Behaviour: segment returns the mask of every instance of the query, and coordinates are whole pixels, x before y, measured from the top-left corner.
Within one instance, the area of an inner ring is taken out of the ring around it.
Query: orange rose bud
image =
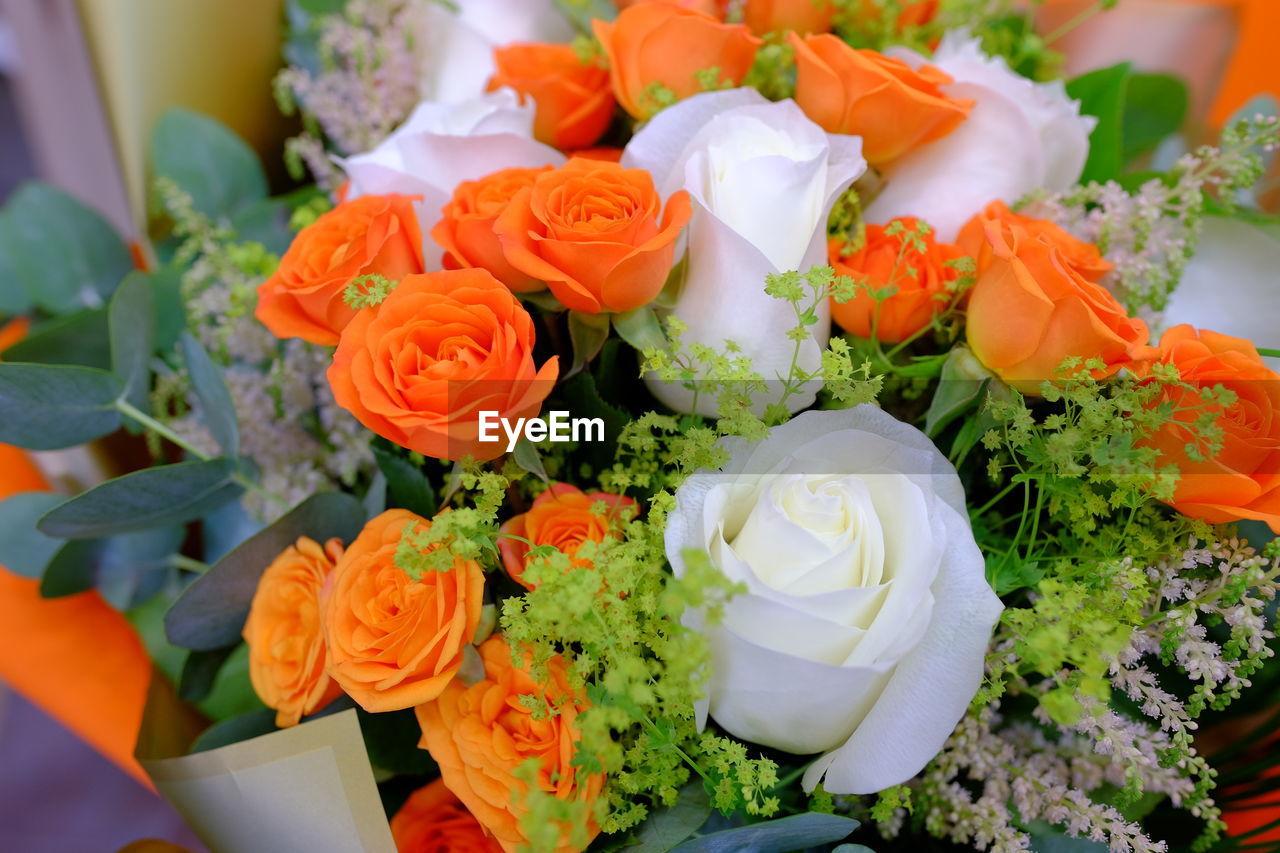
[[[666,98],[683,99],[723,83],[739,86],[751,68],[761,43],[745,26],[726,24],[709,15],[671,3],[645,2],[628,7],[611,23],[597,19],[593,21],[594,32],[608,57],[614,94],[625,110],[635,118],[646,119],[667,105]],[[718,75],[717,80],[704,79],[713,68]]]
[[[752,31],[761,36],[776,32],[794,31],[801,34],[826,33],[832,29],[835,7],[834,0],[747,0],[743,13],[745,22]]]
[[[949,263],[965,256],[958,246],[935,242],[932,232],[918,234],[919,220],[905,216],[885,226],[867,225],[864,246],[850,256],[841,257],[844,240],[834,239],[829,242],[829,260],[837,275],[848,276],[860,285],[854,297],[843,303],[831,300],[832,318],[846,331],[864,339],[873,337],[882,342],[896,343],[911,337],[928,326],[934,316],[946,306],[951,297],[948,284],[962,278],[962,272]],[[882,301],[874,298],[868,290],[882,290],[891,286],[897,290]],[[917,240],[923,244],[924,252],[918,251],[913,244]]]
[[[451,199],[442,210],[442,218],[431,230],[431,238],[444,249],[443,266],[447,269],[483,268],[514,292],[523,293],[545,289],[545,283],[514,268],[506,259],[493,225],[520,190],[532,185],[537,176],[553,168],[545,166],[538,168],[515,168],[499,171],[474,181],[463,181],[457,186]]]
[[[649,172],[603,161],[574,159],[562,167],[539,176],[531,188],[519,192],[495,224],[507,260],[520,272],[547,282],[553,294],[569,309],[591,313],[628,311],[648,304],[661,292],[673,265],[676,239],[693,212],[687,191],[673,193],[664,209]]]
[[[795,49],[797,70],[796,101],[809,118],[829,132],[863,137],[863,155],[871,165],[882,166],[919,146],[946,136],[968,116],[974,101],[949,97],[938,88],[953,81],[950,75],[928,64],[914,70],[904,62],[871,50],[855,49],[833,35],[824,34],[802,38],[792,32],[788,39]]]
[[[615,103],[607,69],[596,63],[584,64],[573,47],[567,44],[531,44],[525,43],[496,48],[494,54],[496,73],[489,79],[488,90],[509,86],[521,95],[521,101],[531,97],[536,105],[534,135],[538,140],[562,150],[588,147],[597,142],[607,129],[613,116]]]
[[[412,793],[390,821],[390,827],[398,853],[456,853],[461,850],[470,853],[502,853],[502,847],[488,835],[478,821],[439,778]]]
[[[434,458],[459,460],[468,455],[485,462],[504,453],[505,441],[480,441],[481,412],[495,412],[511,420],[536,416],[558,375],[558,358],[552,357],[538,369],[533,358],[534,322],[512,293],[487,271],[474,269],[438,272],[406,277],[377,308],[364,308],[344,331],[327,376],[337,402],[370,430],[403,447]]]
[[[1018,226],[992,222],[986,228],[994,257],[971,291],[967,323],[967,339],[974,356],[1007,383],[1027,394],[1038,394],[1042,382],[1059,378],[1061,364],[1070,357],[1101,360],[1106,366],[1091,373],[1093,377],[1101,380],[1145,353],[1150,331],[1142,320],[1130,317],[1108,290],[1084,278],[1067,264],[1048,232],[1033,234]]]
[[[1193,387],[1166,384],[1164,393],[1153,405],[1171,407],[1173,417],[1145,442],[1159,451],[1158,465],[1176,464],[1180,474],[1170,505],[1182,514],[1217,524],[1249,519],[1265,522],[1273,532],[1280,534],[1280,375],[1266,366],[1250,341],[1181,324],[1165,332],[1152,359],[1134,366],[1136,375],[1150,375],[1152,363],[1176,365],[1182,382]],[[1194,424],[1206,414],[1215,414],[1214,426],[1222,430],[1222,448],[1215,456],[1197,440]],[[1226,407],[1203,400],[1199,392],[1219,386],[1237,395],[1235,402]],[[1206,459],[1194,460],[1188,455],[1187,445],[1197,443]]]
[[[340,333],[356,314],[343,299],[345,289],[357,277],[376,274],[393,281],[424,270],[421,230],[412,203],[420,197],[387,195],[365,196],[338,205],[301,231],[295,238],[275,273],[259,287],[255,317],[279,338],[299,337],[309,342],[327,346],[337,344]]]
[[[277,711],[276,724],[282,728],[297,724],[301,717],[321,709],[340,694],[341,690],[327,673],[328,656],[324,640],[320,604],[321,591],[335,564],[344,553],[340,540],[331,539],[322,547],[310,538],[302,537],[280,554],[264,571],[259,581],[243,631],[243,636],[249,648],[249,675],[255,691],[264,704]]]
[[[568,556],[575,567],[590,565],[588,561],[575,558],[584,542],[601,542],[616,532],[620,524],[635,516],[638,504],[632,498],[601,492],[585,493],[576,487],[565,483],[555,483],[536,498],[528,512],[514,516],[502,525],[501,532],[510,535],[498,539],[504,567],[510,577],[531,590],[535,586],[522,579],[531,546],[551,545]],[[603,515],[593,511],[597,503],[604,503],[608,509]]]
[[[395,564],[394,558],[403,535],[409,530],[429,531],[430,522],[408,511],[393,508],[370,520],[336,565],[324,597],[324,635],[330,651],[329,672],[347,694],[368,712],[396,711],[433,700],[445,689],[463,663],[463,649],[474,639],[483,607],[484,575],[477,563],[459,558],[448,571],[425,571],[417,581]]]
[[[1004,202],[997,200],[988,205],[982,212],[976,215],[961,229],[956,242],[967,256],[974,258],[978,275],[989,267],[993,256],[993,250],[986,236],[987,224],[993,222],[1019,226],[1035,238],[1042,235],[1057,248],[1063,260],[1088,281],[1099,282],[1111,271],[1112,265],[1104,259],[1096,245],[1079,240],[1050,220],[1034,218],[1013,212]]]
[[[486,677],[468,687],[453,680],[436,701],[421,705],[415,710],[424,735],[420,745],[430,751],[446,784],[508,853],[528,843],[520,827],[521,807],[530,787],[516,772],[528,760],[539,762],[536,787],[563,800],[593,802],[600,796],[604,783],[603,775],[583,775],[571,764],[580,735],[575,726],[578,714],[589,705],[570,687],[566,663],[558,656],[547,662],[548,682],[540,684],[532,679],[526,667],[513,665],[512,652],[500,635],[491,637],[479,646]],[[568,826],[556,853],[582,850],[600,830],[593,819],[585,827],[585,838],[571,839]],[[556,707],[558,713],[535,718],[530,708],[520,701],[521,696],[536,696]]]

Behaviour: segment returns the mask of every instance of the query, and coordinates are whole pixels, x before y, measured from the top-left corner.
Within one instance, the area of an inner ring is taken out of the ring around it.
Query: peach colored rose
[[[838,275],[851,277],[860,285],[855,296],[844,303],[831,300],[832,318],[846,331],[863,338],[874,338],[883,342],[896,343],[911,337],[928,326],[934,316],[946,306],[952,297],[947,285],[962,277],[962,272],[947,263],[965,256],[958,246],[937,242],[931,232],[916,237],[919,221],[910,217],[903,217],[886,226],[872,225],[866,227],[865,241],[859,251],[843,257],[844,240],[830,240],[830,263]],[[897,291],[883,300],[876,300],[867,289],[882,290],[891,285]],[[924,244],[924,252],[918,251],[912,243],[917,239]]]
[[[1146,442],[1159,451],[1158,465],[1177,464],[1180,474],[1171,504],[1178,512],[1216,524],[1248,519],[1266,522],[1273,532],[1280,533],[1280,375],[1265,365],[1253,344],[1246,340],[1181,324],[1164,332],[1154,357],[1133,367],[1137,375],[1150,375],[1152,363],[1176,366],[1182,381],[1192,388],[1169,384],[1155,405],[1169,406],[1174,416]],[[1187,446],[1198,439],[1193,427],[1198,419],[1209,413],[1215,414],[1214,426],[1222,430],[1222,448],[1215,454],[1201,446],[1205,459],[1195,460],[1188,455]],[[1220,386],[1236,395],[1234,403],[1225,407],[1215,404],[1207,406],[1198,392]]]
[[[495,225],[507,259],[516,270],[547,282],[553,294],[570,309],[591,313],[628,311],[650,303],[662,289],[673,265],[676,239],[692,214],[689,196],[684,190],[672,194],[664,209],[649,172],[603,161],[574,159],[561,168],[539,175],[532,187],[517,194]]]
[[[357,277],[376,274],[394,281],[424,270],[422,235],[412,204],[418,196],[365,196],[338,205],[298,233],[275,273],[259,287],[256,317],[278,338],[298,337],[315,344],[334,345],[356,312],[342,299],[347,286]]]
[[[522,579],[531,547],[550,545],[569,556],[575,565],[590,565],[586,560],[577,559],[577,553],[585,541],[601,542],[611,535],[616,535],[621,524],[635,515],[638,506],[632,498],[601,492],[585,493],[568,483],[555,483],[536,498],[528,511],[513,517],[502,525],[501,532],[521,538],[504,537],[498,540],[503,564],[509,576],[530,590],[534,586]],[[598,502],[608,507],[602,515],[593,511]]]
[[[486,270],[515,293],[524,293],[545,289],[545,283],[514,268],[506,259],[494,227],[498,217],[521,190],[532,185],[537,176],[553,168],[547,166],[539,168],[516,168],[499,171],[474,181],[463,181],[455,190],[451,199],[442,210],[442,218],[431,230],[431,237],[444,249],[443,264],[446,269],[478,268]]]
[[[519,824],[524,811],[522,800],[531,788],[515,772],[529,759],[539,762],[536,787],[559,798],[594,803],[604,787],[603,775],[580,775],[572,764],[575,744],[580,736],[575,725],[578,715],[588,703],[570,687],[565,661],[555,657],[548,663],[548,682],[536,684],[525,667],[513,665],[512,652],[500,635],[491,636],[478,648],[486,670],[484,678],[468,687],[454,680],[437,699],[416,708],[423,735],[421,744],[438,764],[444,781],[507,853],[512,853],[528,841]],[[556,706],[558,713],[537,718],[519,699],[523,696],[536,696]],[[586,846],[571,843],[567,828],[556,853],[570,853]],[[593,818],[585,828],[588,841],[600,831]]]
[[[965,121],[974,101],[946,96],[938,87],[952,82],[951,76],[928,64],[914,70],[903,61],[869,50],[853,48],[834,35],[823,34],[802,38],[793,32],[788,38],[795,50],[797,70],[796,101],[809,117],[829,132],[860,136],[863,140],[863,156],[873,165],[882,166],[922,145],[944,137]]]
[[[614,94],[625,110],[635,118],[647,119],[667,104],[665,99],[679,100],[710,88],[740,85],[750,69],[761,43],[744,25],[722,23],[714,17],[679,5],[659,2],[644,2],[627,7],[612,24],[598,19],[593,22],[594,32],[608,57]]]
[[[434,458],[459,460],[468,454],[483,462],[503,454],[504,441],[479,441],[480,411],[494,411],[510,419],[536,416],[555,382],[559,360],[553,356],[538,369],[533,359],[534,329],[532,318],[510,291],[485,270],[469,269],[405,277],[380,306],[363,309],[344,331],[327,376],[337,401],[370,430],[403,447]]]
[[[981,274],[991,263],[993,252],[986,236],[987,225],[992,222],[1018,225],[1034,237],[1042,235],[1057,248],[1063,260],[1085,279],[1092,282],[1100,282],[1113,267],[1104,259],[1096,246],[1075,238],[1051,220],[1034,218],[1014,212],[1002,201],[996,200],[971,219],[961,230],[956,242],[964,253],[975,260],[977,273]]]
[[[413,792],[389,822],[398,853],[501,853],[502,848],[483,828],[440,778]]]
[[[1000,378],[1027,394],[1038,394],[1042,382],[1060,377],[1059,368],[1068,357],[1102,361],[1104,367],[1091,372],[1095,378],[1106,378],[1145,353],[1150,331],[1142,320],[1129,317],[1125,310],[1106,289],[1084,277],[1067,263],[1049,231],[1034,233],[1017,225],[995,222],[986,225],[993,258],[972,289],[967,316],[967,340],[974,355]]]
[[[282,552],[264,571],[259,581],[243,631],[244,638],[249,648],[249,675],[255,691],[264,704],[276,711],[276,725],[282,728],[297,724],[301,717],[321,709],[343,692],[327,673],[328,655],[324,642],[320,603],[321,590],[343,552],[341,540],[331,539],[323,546],[303,536]]]
[[[831,31],[836,8],[834,0],[747,0],[743,10],[744,21],[753,32],[762,36],[772,33],[792,31],[802,34],[825,33]]]
[[[607,129],[613,116],[615,103],[607,69],[596,63],[584,63],[570,44],[514,44],[494,49],[496,72],[489,80],[488,90],[509,86],[520,94],[522,99],[532,98],[536,106],[534,134],[538,140],[562,150],[584,148],[595,144]]]
[[[395,711],[434,700],[452,681],[463,661],[463,649],[474,639],[483,607],[484,573],[476,562],[459,558],[448,571],[426,571],[417,581],[395,565],[394,556],[406,530],[429,531],[430,522],[408,511],[393,508],[370,520],[336,565],[323,598],[324,635],[330,651],[329,672],[347,694],[368,712]]]

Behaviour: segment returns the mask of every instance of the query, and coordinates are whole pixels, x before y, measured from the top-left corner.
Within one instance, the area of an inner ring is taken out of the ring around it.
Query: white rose
[[[452,102],[474,98],[482,94],[494,71],[493,48],[517,42],[570,42],[576,34],[572,24],[560,11],[552,0],[460,0],[454,5],[429,0],[425,5],[419,37],[422,41],[419,93],[425,101]]]
[[[869,404],[845,411],[808,411],[778,427],[759,445],[739,439],[729,442],[730,462],[722,472],[698,472],[680,487],[666,531],[666,551],[678,577],[684,573],[683,549],[705,551],[720,571],[749,590],[729,600],[722,623],[706,626],[698,613],[688,623],[706,632],[712,655],[708,713],[726,730],[740,738],[797,754],[825,753],[805,772],[804,788],[811,791],[820,780],[831,793],[866,794],[909,780],[939,751],[980,686],[989,636],[1003,606],[984,578],[984,561],[969,526],[962,487],[953,467],[924,434]]]
[[[1276,270],[1280,268],[1280,242],[1276,233],[1242,221],[1209,216],[1204,222],[1197,248],[1163,314],[1161,326],[1166,329],[1184,323],[1252,341],[1258,347],[1275,347],[1280,341],[1275,319],[1280,315],[1280,289],[1276,285]],[[1272,369],[1280,369],[1280,359],[1267,358]]]
[[[694,210],[688,234],[688,270],[673,311],[689,328],[683,340],[723,350],[726,339],[736,342],[765,379],[787,378],[795,345],[785,334],[797,324],[792,305],[764,293],[766,275],[826,264],[826,222],[836,198],[866,169],[859,138],[828,134],[806,117],[793,100],[772,103],[750,88],[698,94],[662,111],[630,141],[622,165],[648,169],[664,197],[681,188],[690,191]],[[806,371],[816,370],[829,333],[829,305],[822,299],[813,335],[803,344],[798,363]],[[655,396],[676,410],[693,411],[693,394],[679,384],[649,381]],[[699,395],[696,408],[700,414],[715,414],[715,395]],[[787,403],[793,412],[812,404],[814,396],[810,393],[792,397]],[[760,407],[772,400],[756,400]]]
[[[1079,113],[1079,102],[1069,98],[1061,81],[1038,84],[1013,72],[1002,58],[983,55],[978,41],[959,31],[946,34],[931,60],[905,48],[891,48],[887,53],[917,67],[927,62],[949,74],[955,82],[940,87],[947,95],[976,102],[969,116],[951,134],[916,149],[889,165],[884,173],[885,187],[865,210],[866,221],[881,224],[901,216],[914,216],[928,221],[941,241],[952,242],[963,225],[990,202],[998,199],[1011,204],[1035,189],[1065,190],[1079,180],[1089,153],[1089,137],[1097,120]]]
[[[518,95],[510,89],[502,89],[471,100],[452,104],[425,102],[418,105],[408,119],[373,150],[337,161],[349,178],[348,199],[370,194],[423,195],[422,201],[414,204],[424,236],[424,254],[429,268],[439,268],[442,251],[429,236],[430,229],[440,220],[442,210],[459,183],[480,178],[502,169],[564,164],[565,156],[553,148],[533,139],[534,104],[520,105]]]

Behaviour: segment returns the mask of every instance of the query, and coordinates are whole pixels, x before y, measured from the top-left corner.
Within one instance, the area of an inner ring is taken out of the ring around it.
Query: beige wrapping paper
[[[141,761],[160,793],[170,802],[214,853],[395,853],[395,848],[379,797],[354,710],[348,710],[235,744],[182,757]]]

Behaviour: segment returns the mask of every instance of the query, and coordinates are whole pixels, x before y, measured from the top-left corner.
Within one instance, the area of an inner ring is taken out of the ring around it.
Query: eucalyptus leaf
[[[811,812],[720,831],[688,840],[671,849],[671,853],[738,853],[749,850],[753,853],[787,853],[809,847],[843,840],[859,826],[859,821],[850,818],[827,814]]]
[[[121,399],[146,414],[150,408],[150,361],[155,348],[155,306],[151,281],[142,273],[130,273],[120,285],[111,300],[108,311],[112,370],[122,385]]]
[[[179,341],[192,386],[200,405],[200,421],[210,432],[225,456],[236,459],[239,455],[240,442],[235,406],[220,369],[215,365],[199,342],[188,331],[181,334]]]
[[[379,713],[369,713],[357,708],[358,718],[369,760],[375,768],[396,774],[425,775],[436,773],[437,768],[428,751],[418,746],[422,736],[422,730],[413,709]]]
[[[52,314],[65,314],[84,308],[102,308],[120,282],[134,267],[132,256],[126,244],[102,216],[67,193],[49,184],[31,181],[22,185],[10,197],[0,221],[0,253],[33,304]]]
[[[164,269],[149,273],[145,273],[153,288],[155,316],[155,351],[166,352],[176,345],[181,333],[186,327],[186,311],[181,291],[181,277],[178,271],[173,269]]]
[[[871,848],[861,844],[842,844],[832,849],[831,853],[876,853]]]
[[[94,538],[186,523],[237,497],[242,489],[233,479],[235,468],[232,460],[219,460],[184,462],[145,469],[108,481],[67,501],[46,514],[39,523],[39,529],[49,535],[75,539]]]
[[[114,404],[121,391],[120,382],[111,374],[101,369],[58,365],[41,365],[0,362],[0,442],[35,450],[59,449],[85,443],[115,431],[122,421]]]
[[[223,665],[237,647],[233,645],[218,649],[194,651],[189,652],[183,664],[178,689],[179,697],[186,701],[197,702],[205,700],[211,692],[216,678]]]
[[[107,309],[80,310],[82,311],[51,318],[34,324],[23,339],[4,350],[3,357],[5,361],[92,367],[106,370],[111,368],[111,355],[108,330]]]
[[[191,752],[196,753],[218,748],[277,731],[275,723],[276,711],[266,708],[259,708],[240,715],[228,718],[216,723],[201,733],[192,746]]]
[[[675,805],[655,812],[640,826],[635,836],[637,844],[627,847],[628,853],[665,853],[687,839],[705,823],[711,812],[711,804],[700,780],[688,784],[680,791]]]
[[[169,179],[190,195],[197,211],[215,221],[227,220],[267,196],[267,183],[264,171],[254,151],[223,124],[209,117],[183,109],[172,109],[161,117],[154,131],[151,148],[152,162],[156,176]]]
[[[27,578],[40,578],[50,561],[65,543],[61,540],[47,536],[36,529],[36,521],[49,510],[62,502],[63,498],[51,492],[26,492],[15,494],[0,502],[0,565],[14,573]]]
[[[105,540],[98,558],[98,571],[95,585],[105,600],[117,609],[123,611],[139,606],[160,590],[173,577],[172,557],[180,548],[186,536],[186,528],[180,525],[152,529],[118,535]]]
[[[78,594],[94,588],[97,578],[98,561],[101,545],[98,540],[75,540],[64,543],[46,567],[40,582],[39,593],[43,598],[54,598]]]
[[[17,272],[4,249],[3,236],[7,227],[4,223],[5,216],[11,215],[5,210],[0,208],[0,318],[24,315],[30,312],[32,305],[31,295],[19,280]]]
[[[391,506],[406,509],[429,519],[436,512],[437,500],[435,488],[422,470],[408,459],[389,442],[380,439],[373,442],[372,449],[377,466],[386,477]]]
[[[238,643],[261,574],[278,555],[300,537],[307,536],[320,543],[334,537],[349,543],[358,534],[365,520],[363,508],[358,500],[350,495],[335,492],[318,494],[306,500],[274,523],[251,537],[230,552],[190,585],[172,606],[165,619],[166,631],[172,643],[194,650],[213,650]]]

